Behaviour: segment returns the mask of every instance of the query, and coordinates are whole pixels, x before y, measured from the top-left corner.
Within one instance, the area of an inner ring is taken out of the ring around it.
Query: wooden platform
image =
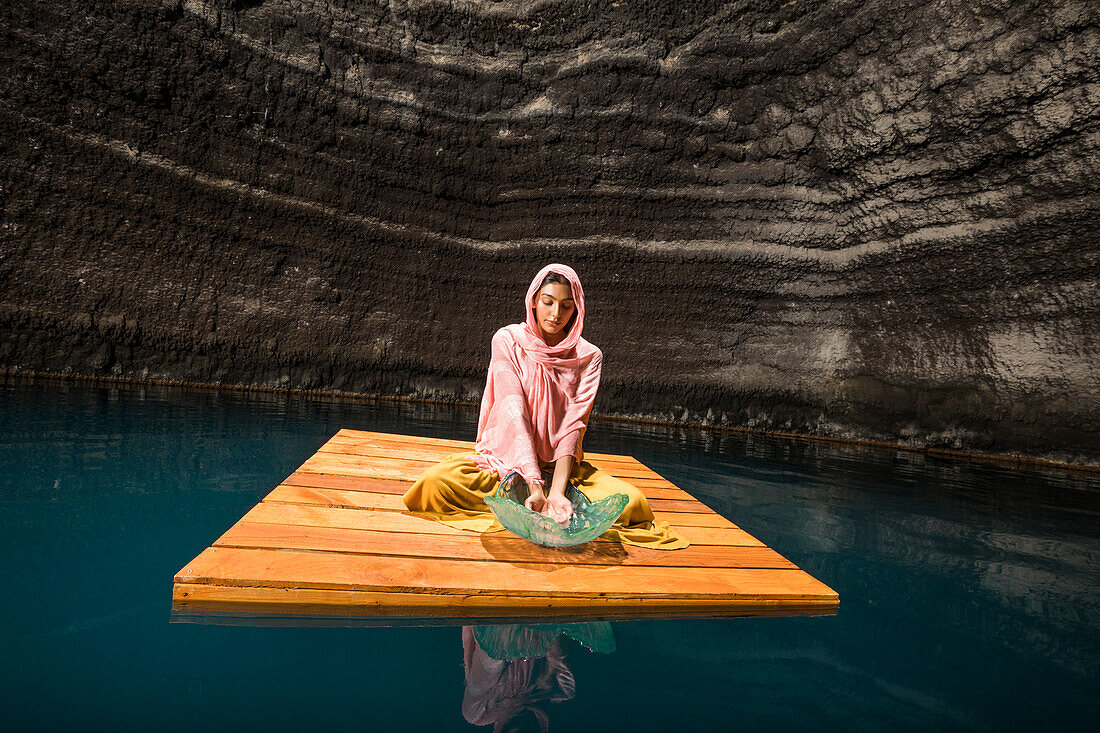
[[[456,452],[472,451],[473,443],[342,429],[216,541],[179,571],[174,579],[173,610],[178,614],[263,614],[468,622],[472,619],[675,617],[817,614],[835,613],[839,602],[835,592],[631,456],[586,453],[589,462],[642,488],[659,519],[667,520],[694,545],[675,551],[648,550],[601,539],[575,548],[553,549],[536,546],[505,532],[481,534],[456,529],[406,513],[401,496],[426,467]]]

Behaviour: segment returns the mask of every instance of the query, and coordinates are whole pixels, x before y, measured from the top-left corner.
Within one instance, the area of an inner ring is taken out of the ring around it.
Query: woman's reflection
[[[609,622],[550,625],[464,626],[462,632],[466,684],[462,707],[464,718],[473,725],[494,725],[493,731],[549,730],[548,704],[571,699],[575,693],[575,680],[565,661],[564,636],[570,636],[592,651],[608,653],[614,650],[614,639]]]

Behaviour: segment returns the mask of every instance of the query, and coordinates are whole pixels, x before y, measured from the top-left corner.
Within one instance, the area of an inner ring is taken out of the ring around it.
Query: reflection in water
[[[462,704],[463,717],[472,725],[493,725],[493,731],[549,730],[548,705],[573,698],[575,694],[575,678],[565,662],[564,638],[568,635],[592,651],[606,654],[614,651],[614,639],[610,624],[606,622],[550,625],[464,626],[462,632],[466,686]]]

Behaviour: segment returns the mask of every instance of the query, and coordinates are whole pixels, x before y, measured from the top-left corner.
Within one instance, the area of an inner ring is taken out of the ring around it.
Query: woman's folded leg
[[[499,480],[494,472],[479,469],[466,453],[457,453],[428,468],[403,496],[404,505],[416,515],[435,520],[456,528],[480,532],[504,529],[497,522],[485,503],[484,498],[492,494]]]

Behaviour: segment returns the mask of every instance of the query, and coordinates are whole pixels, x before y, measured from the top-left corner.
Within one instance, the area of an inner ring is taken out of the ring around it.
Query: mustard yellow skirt
[[[403,496],[404,503],[412,513],[441,522],[451,527],[478,532],[496,532],[504,529],[489,510],[483,498],[492,495],[500,479],[492,471],[479,469],[466,452],[453,454],[443,461],[429,468]],[[630,499],[619,518],[602,537],[632,545],[657,549],[681,549],[691,544],[674,531],[667,522],[656,521],[646,498],[638,488],[595,467],[585,460],[574,464],[571,476],[582,493],[593,503],[614,493],[625,493]]]

